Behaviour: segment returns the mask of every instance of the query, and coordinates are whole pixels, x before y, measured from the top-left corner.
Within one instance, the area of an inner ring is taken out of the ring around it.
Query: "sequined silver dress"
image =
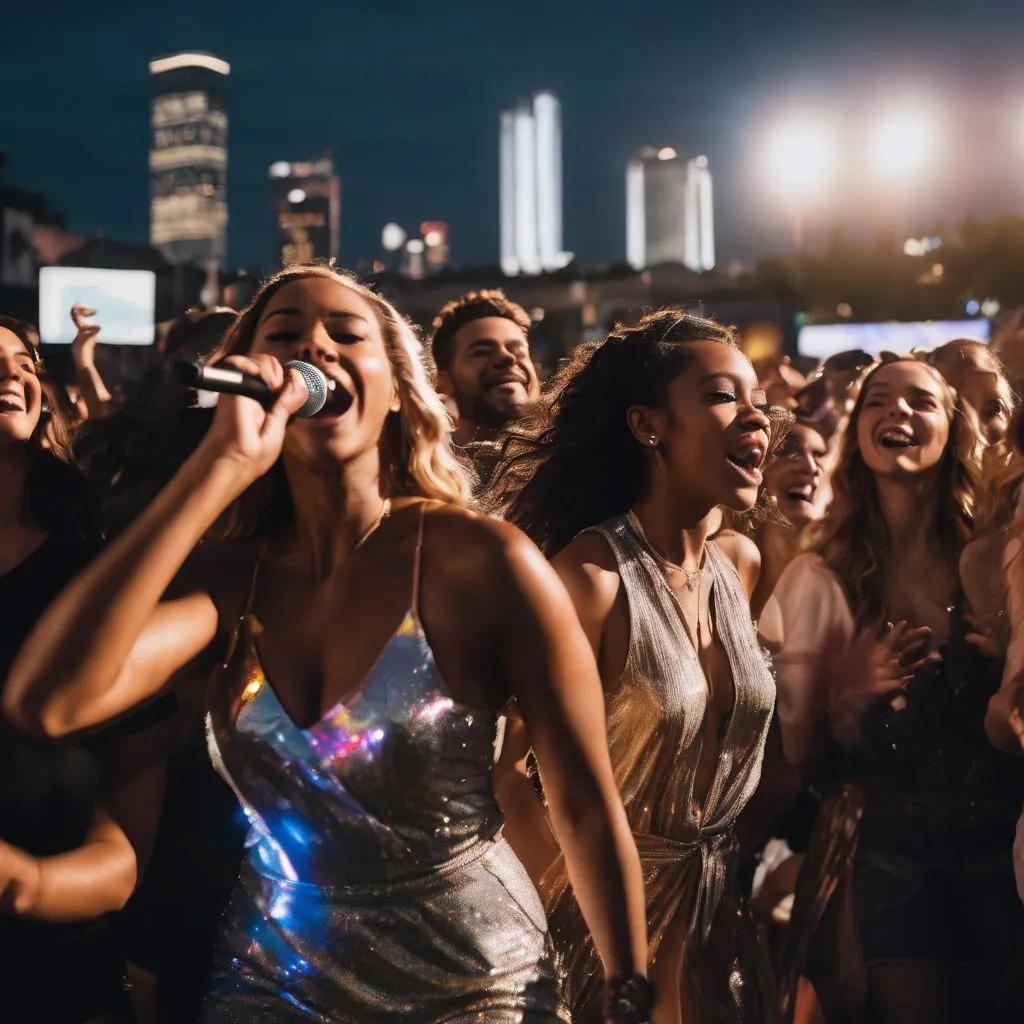
[[[712,573],[711,596],[715,627],[731,666],[736,701],[722,737],[717,767],[702,809],[694,800],[694,783],[702,746],[702,730],[707,702],[707,683],[676,598],[644,541],[623,515],[594,528],[612,548],[629,607],[630,639],[621,685],[607,699],[607,729],[613,769],[638,848],[644,873],[651,960],[656,962],[663,939],[682,915],[687,928],[679,969],[684,1004],[697,1013],[683,1016],[687,1024],[774,1021],[775,1007],[767,973],[754,968],[763,961],[755,933],[742,906],[736,881],[734,824],[759,783],[765,740],[774,704],[775,685],[767,660],[758,644],[747,599],[733,564],[709,542],[705,566]],[[559,860],[543,882],[550,927],[566,972],[574,1020],[592,1020],[601,980],[600,964]]]
[[[224,921],[221,945],[202,1018],[203,1022],[416,1022],[544,1022],[567,1020],[542,907],[533,884],[500,833],[502,821],[491,787],[497,715],[456,704],[439,673],[416,612],[414,580],[412,608],[358,692],[304,730],[290,720],[263,671],[254,642],[259,629],[249,603],[225,664],[211,684],[207,730],[213,762],[236,792],[251,822],[250,852]]]

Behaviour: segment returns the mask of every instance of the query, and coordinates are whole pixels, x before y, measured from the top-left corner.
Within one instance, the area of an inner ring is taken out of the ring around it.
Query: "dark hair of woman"
[[[131,391],[122,409],[110,417],[86,421],[75,447],[95,491],[102,510],[103,533],[111,538],[141,511],[174,474],[204,436],[212,417],[212,410],[194,407],[194,395],[182,384],[174,368],[175,361],[203,361],[220,343],[237,316],[231,309],[221,308],[209,310],[189,310],[175,321],[168,332],[163,355]]]
[[[583,529],[625,512],[643,496],[648,485],[646,454],[628,428],[627,410],[635,405],[664,406],[669,382],[686,370],[693,356],[692,343],[711,340],[738,349],[735,331],[714,321],[673,307],[644,315],[634,326],[617,325],[604,342],[580,345],[546,387],[546,399],[532,416],[509,427],[485,503],[525,532],[550,556],[562,549]]]
[[[818,553],[842,582],[858,627],[869,628],[879,621],[884,611],[883,591],[886,568],[894,554],[872,473],[865,463],[858,444],[857,427],[872,377],[891,362],[878,362],[868,369],[854,386],[855,402],[846,423],[840,429],[837,460],[831,477],[832,499],[828,515],[811,527],[807,548]],[[943,405],[949,420],[949,438],[941,466],[938,488],[939,505],[934,528],[938,551],[955,577],[961,552],[970,539],[977,510],[980,483],[978,470],[982,442],[972,418],[966,415],[957,394],[936,369],[928,367],[942,385]]]
[[[43,397],[43,415],[28,442],[27,463],[26,514],[50,534],[74,538],[85,538],[92,534],[84,481],[74,461],[72,448],[73,412],[63,387],[50,375],[41,358],[37,343],[38,334],[30,323],[15,317],[0,314],[0,328],[9,331],[20,339],[34,358]]]

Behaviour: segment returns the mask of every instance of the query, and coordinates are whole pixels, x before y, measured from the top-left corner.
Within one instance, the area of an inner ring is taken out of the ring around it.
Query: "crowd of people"
[[[48,374],[32,325],[0,316],[0,688],[0,945],[0,1015],[4,1021],[88,1023],[610,1021],[620,1024],[951,1024],[1024,1020],[1024,428],[1011,378],[991,346],[956,340],[930,353],[836,355],[806,375],[786,359],[752,367],[733,329],[678,308],[649,312],[578,348],[542,383],[530,355],[530,316],[498,290],[470,293],[443,308],[425,339],[372,287],[330,266],[292,266],[263,283],[246,309],[189,311],[171,327],[142,380],[114,395],[96,365],[102,327],[76,306],[75,387],[64,388]],[[174,369],[179,360],[230,366],[264,380],[270,400],[189,392]],[[298,417],[309,391],[289,361],[312,363],[329,382],[323,410]]]

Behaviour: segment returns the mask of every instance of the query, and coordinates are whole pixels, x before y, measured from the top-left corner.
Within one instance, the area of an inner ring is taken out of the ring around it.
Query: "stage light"
[[[876,125],[869,141],[868,156],[871,169],[878,178],[893,184],[907,184],[925,174],[938,149],[939,128],[934,112],[926,106],[905,104],[887,113]]]

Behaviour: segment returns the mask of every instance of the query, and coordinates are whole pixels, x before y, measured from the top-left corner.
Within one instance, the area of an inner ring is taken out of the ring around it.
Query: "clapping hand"
[[[829,711],[833,733],[841,744],[848,745],[856,739],[857,729],[861,716],[868,706],[878,700],[888,697],[897,711],[906,706],[902,691],[920,669],[941,659],[938,653],[927,648],[931,632],[929,627],[911,628],[906,621],[900,621],[891,627],[883,638],[877,639],[870,634],[864,634],[853,642],[836,660],[828,681]]]

